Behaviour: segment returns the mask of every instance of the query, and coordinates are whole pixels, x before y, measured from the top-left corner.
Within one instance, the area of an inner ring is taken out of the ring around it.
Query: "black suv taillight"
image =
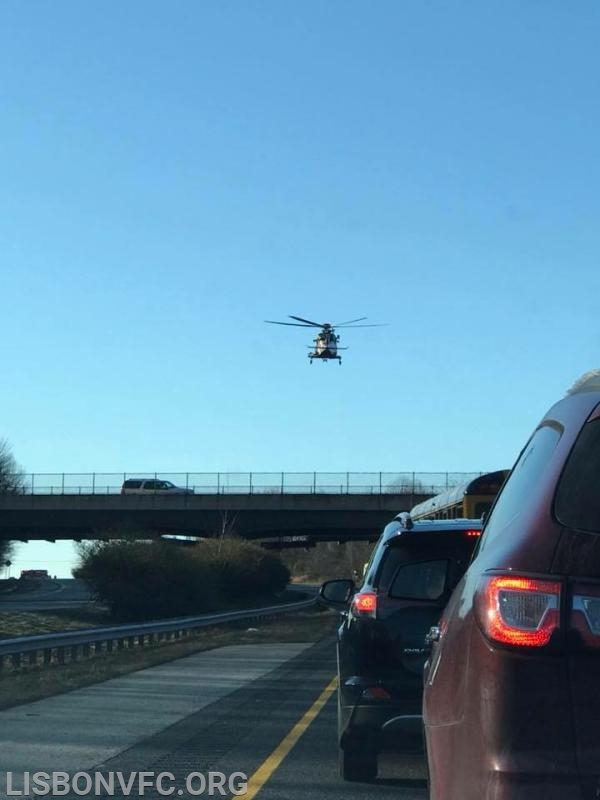
[[[357,616],[375,618],[377,609],[377,597],[376,593],[366,591],[355,594],[352,600],[352,609]]]

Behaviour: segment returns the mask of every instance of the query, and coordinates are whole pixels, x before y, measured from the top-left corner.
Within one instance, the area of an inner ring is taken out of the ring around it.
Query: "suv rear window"
[[[600,419],[586,424],[580,434],[569,457],[558,486],[555,501],[555,515],[559,522],[567,527],[600,534]]]
[[[476,540],[465,535],[465,531],[439,532],[435,533],[419,532],[411,540],[410,535],[398,537],[397,543],[392,541],[386,548],[381,560],[376,582],[377,588],[384,591],[388,591],[400,567],[411,562],[424,561],[449,558],[451,562],[447,577],[448,588],[454,588],[469,562]]]
[[[123,483],[124,488],[140,488],[142,484],[142,480],[126,480],[124,484]]]
[[[437,600],[445,593],[447,583],[450,561],[442,560],[425,561],[405,565],[398,570],[389,591],[390,597],[400,599]]]
[[[544,472],[561,437],[562,431],[553,424],[545,424],[537,429],[521,453],[502,490],[494,506],[481,538],[479,548],[482,552],[492,541],[503,534],[508,524],[526,508],[528,500]]]

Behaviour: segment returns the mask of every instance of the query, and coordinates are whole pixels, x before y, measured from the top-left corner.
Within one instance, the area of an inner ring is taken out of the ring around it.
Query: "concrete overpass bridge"
[[[21,493],[0,495],[0,539],[17,540],[100,539],[121,537],[127,532],[148,536],[167,534],[210,536],[232,533],[248,538],[307,537],[314,540],[374,539],[393,516],[447,487],[464,482],[479,473],[187,473],[176,475],[160,473],[144,474],[28,475]],[[193,493],[183,494],[152,492],[141,494],[120,494],[124,480],[134,477],[149,477],[156,480],[169,480]]]

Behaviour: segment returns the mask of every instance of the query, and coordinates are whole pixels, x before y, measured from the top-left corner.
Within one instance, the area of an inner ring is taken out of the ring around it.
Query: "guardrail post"
[[[380,470],[379,475],[379,493],[381,496],[382,492],[382,473]]]
[[[346,494],[349,494],[349,472],[347,472],[346,475]]]
[[[61,491],[61,495],[62,493],[64,496],[65,480],[65,475],[63,471],[62,475]]]
[[[218,471],[217,476],[217,494],[220,494],[220,474]]]
[[[316,492],[316,472],[314,472],[313,475],[313,494],[317,493]]]
[[[281,475],[281,494],[284,494],[284,472],[282,472]]]
[[[249,494],[252,494],[253,492],[253,474],[251,471],[249,474]]]
[[[32,496],[35,492],[35,473],[32,473],[31,476],[31,490]]]
[[[189,473],[186,473],[186,490],[190,489],[189,488]]]
[[[95,487],[96,477],[95,473],[92,473],[92,494],[95,494]]]

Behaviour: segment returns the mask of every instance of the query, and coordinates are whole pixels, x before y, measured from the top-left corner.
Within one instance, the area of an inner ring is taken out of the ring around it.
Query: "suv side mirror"
[[[355,590],[355,586],[354,581],[347,579],[341,579],[337,580],[331,580],[324,583],[319,590],[319,594],[322,600],[327,604],[336,608],[345,608],[349,602]]]

